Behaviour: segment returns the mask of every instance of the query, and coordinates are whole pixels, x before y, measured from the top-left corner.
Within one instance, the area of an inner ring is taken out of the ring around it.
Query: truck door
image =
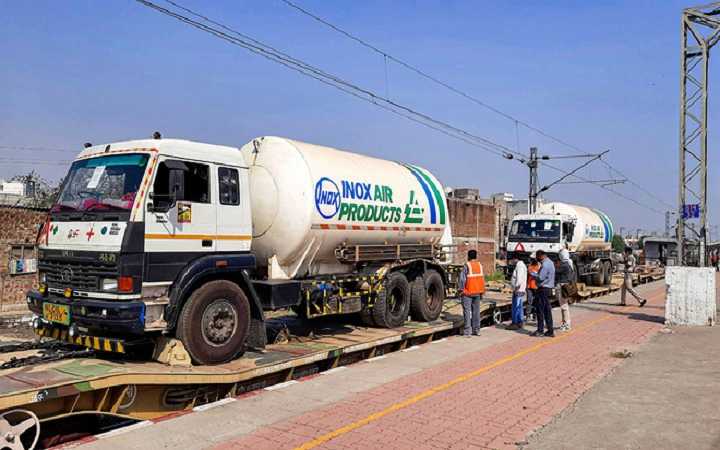
[[[250,242],[252,231],[248,186],[248,170],[234,167],[217,166],[217,196],[218,200],[217,211],[217,236],[216,249],[223,252],[250,251]]]
[[[152,191],[146,204],[145,249],[148,254],[151,275],[161,268],[155,266],[164,266],[163,272],[177,272],[191,259],[216,250],[216,212],[212,190],[212,165],[173,158],[162,158],[157,169]],[[178,270],[169,270],[169,266],[173,266]],[[149,278],[158,278],[157,273]]]

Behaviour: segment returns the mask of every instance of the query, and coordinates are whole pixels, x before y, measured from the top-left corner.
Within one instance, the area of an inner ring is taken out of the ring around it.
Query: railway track
[[[129,424],[139,420],[151,420],[179,413],[226,398],[313,375],[334,368],[433,341],[457,333],[462,323],[462,311],[456,300],[448,300],[441,319],[431,324],[411,322],[398,329],[367,328],[359,324],[334,322],[323,320],[309,322],[291,318],[275,319],[270,321],[278,340],[261,352],[249,351],[240,359],[218,366],[180,367],[128,358],[117,360],[78,346],[50,341],[40,341],[0,344],[0,391],[0,414],[20,410],[14,416],[29,417],[21,411],[37,414],[40,432],[37,448],[45,448]],[[484,325],[496,323],[509,316],[510,302],[504,292],[489,292],[481,309]],[[606,295],[620,288],[618,279],[611,286],[603,288],[583,288],[580,299]],[[662,278],[657,273],[636,277],[638,285]],[[13,422],[17,426],[28,418]]]
[[[55,341],[45,340],[35,340],[16,343],[12,343],[0,344],[0,370],[18,368],[68,359],[90,357],[96,355],[94,350]],[[37,353],[26,356],[11,355],[19,353],[23,354],[34,351]]]

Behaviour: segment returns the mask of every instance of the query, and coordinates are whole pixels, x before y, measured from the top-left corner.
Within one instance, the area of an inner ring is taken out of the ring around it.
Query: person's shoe
[[[560,331],[567,331],[567,326],[566,324],[562,324],[559,328]]]
[[[534,332],[533,332],[529,335],[536,337],[542,336],[545,334],[541,331],[536,331]]]
[[[480,331],[478,330],[479,331],[474,331],[472,334],[472,336],[480,336]]]
[[[642,307],[648,302],[646,301],[648,300],[644,299],[640,301],[639,306]]]
[[[544,333],[543,336],[548,337],[555,337],[555,335],[553,331],[548,331]]]
[[[506,329],[511,330],[517,330],[519,328],[517,324],[513,323],[506,327]]]

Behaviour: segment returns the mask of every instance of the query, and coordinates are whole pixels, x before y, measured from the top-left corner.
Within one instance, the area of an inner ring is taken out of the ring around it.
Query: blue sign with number
[[[683,206],[682,216],[684,220],[685,219],[700,218],[700,204],[688,204]]]

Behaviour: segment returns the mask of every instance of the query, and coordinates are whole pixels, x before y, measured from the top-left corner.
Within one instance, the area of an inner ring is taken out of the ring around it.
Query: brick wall
[[[47,213],[45,210],[0,206],[0,312],[18,310],[23,310],[25,303],[25,291],[37,287],[37,273],[12,275],[9,272],[9,264],[13,245],[27,244],[25,258],[36,258],[36,252],[34,245],[38,229],[44,221]]]
[[[492,202],[481,200],[469,200],[453,198],[448,198],[448,207],[452,229],[454,243],[457,247],[453,259],[454,263],[466,263],[467,250],[476,249],[478,253],[479,259],[487,274],[493,273],[495,269],[495,256],[496,210]]]

